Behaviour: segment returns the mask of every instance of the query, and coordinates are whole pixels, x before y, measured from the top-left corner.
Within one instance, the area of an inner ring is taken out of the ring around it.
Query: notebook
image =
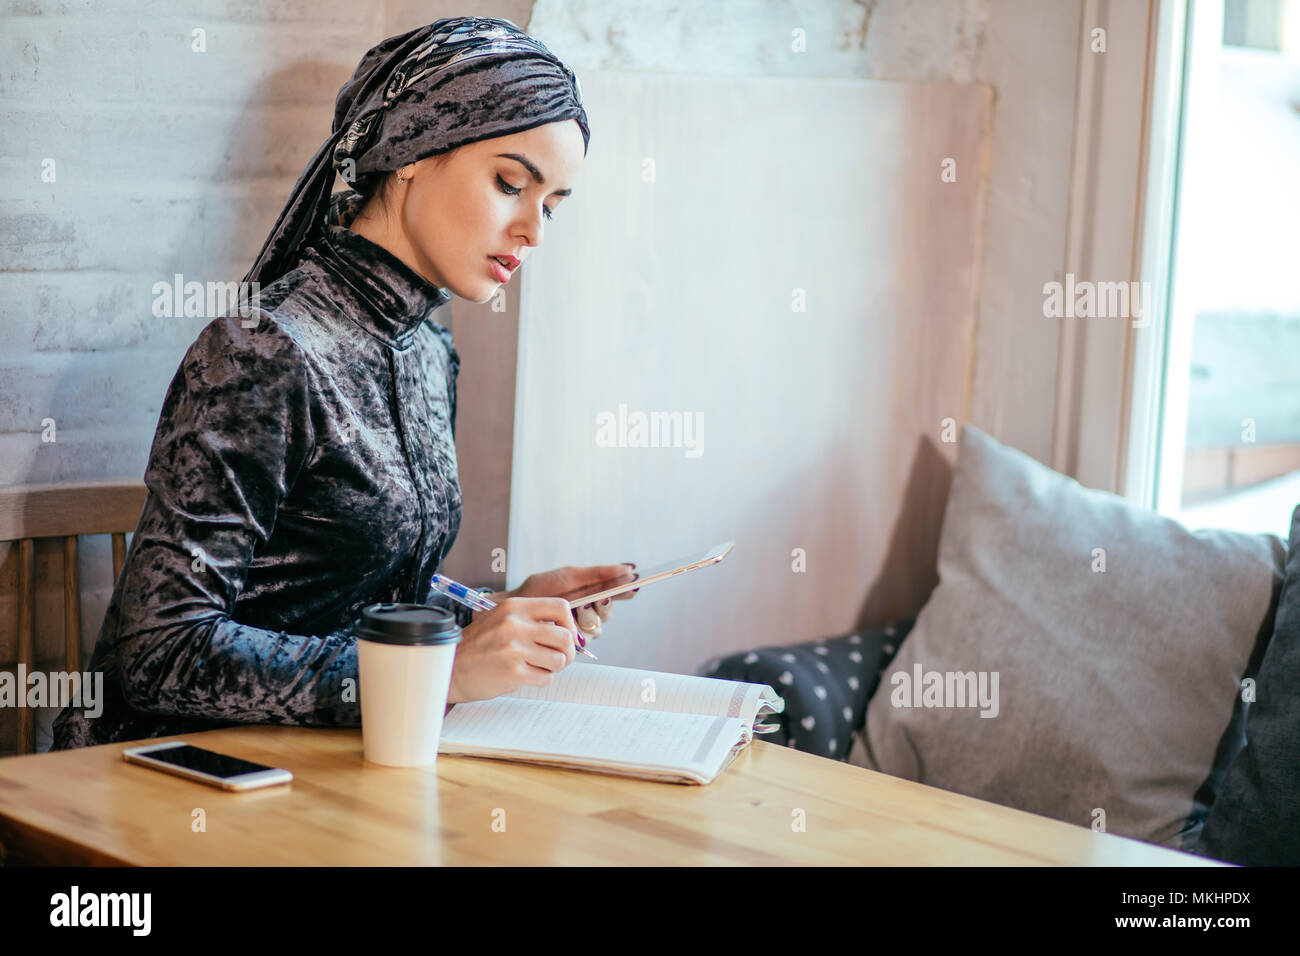
[[[759,715],[784,711],[784,702],[770,686],[591,663],[580,659],[555,675],[547,687],[522,687],[507,695],[455,705],[444,718],[438,754],[489,757],[677,783],[704,784],[712,782],[751,741],[754,733],[775,729],[775,725],[754,724]]]

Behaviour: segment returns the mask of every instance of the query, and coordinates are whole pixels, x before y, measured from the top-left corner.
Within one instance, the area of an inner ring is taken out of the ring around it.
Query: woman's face
[[[574,119],[461,146],[442,159],[432,157],[402,168],[407,183],[397,185],[397,222],[389,224],[390,238],[397,247],[389,249],[435,284],[464,299],[480,303],[488,300],[516,269],[500,267],[492,257],[503,256],[512,267],[527,259],[532,249],[542,242],[546,221],[561,206],[584,159],[582,132]]]

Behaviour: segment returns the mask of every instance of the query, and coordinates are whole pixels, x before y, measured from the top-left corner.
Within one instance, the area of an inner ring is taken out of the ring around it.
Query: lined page
[[[439,753],[489,751],[502,755],[529,755],[614,764],[669,768],[691,768],[711,776],[719,770],[727,755],[741,738],[744,729],[739,719],[689,714],[500,697],[488,700],[458,704],[445,717],[439,745]]]
[[[763,692],[770,689],[764,685],[588,663],[570,665],[554,676],[548,687],[522,686],[505,696],[512,698],[585,703],[609,707],[630,708],[653,711],[727,716],[744,719],[751,728],[756,713],[764,709]],[[777,704],[767,704],[766,710],[779,712],[785,706],[773,692],[772,698]]]

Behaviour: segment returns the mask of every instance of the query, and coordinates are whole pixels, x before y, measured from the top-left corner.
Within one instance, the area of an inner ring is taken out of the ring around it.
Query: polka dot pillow
[[[867,705],[880,682],[881,676],[915,622],[908,620],[890,622],[871,629],[861,629],[847,635],[787,646],[756,648],[709,661],[699,676],[770,685],[786,702],[784,713],[763,715],[761,722],[778,725],[778,730],[758,738],[842,761],[848,757],[855,734],[863,728]]]

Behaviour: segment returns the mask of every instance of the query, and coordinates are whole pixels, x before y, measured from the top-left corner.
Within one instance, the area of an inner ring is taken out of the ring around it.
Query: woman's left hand
[[[630,563],[579,567],[568,566],[531,575],[517,588],[507,593],[519,597],[564,597],[576,591],[599,589],[615,586],[636,579],[635,564]],[[609,619],[612,609],[612,601],[630,599],[640,589],[634,589],[596,603],[581,606],[573,610],[576,625],[586,638],[594,638],[600,635],[603,623]]]

